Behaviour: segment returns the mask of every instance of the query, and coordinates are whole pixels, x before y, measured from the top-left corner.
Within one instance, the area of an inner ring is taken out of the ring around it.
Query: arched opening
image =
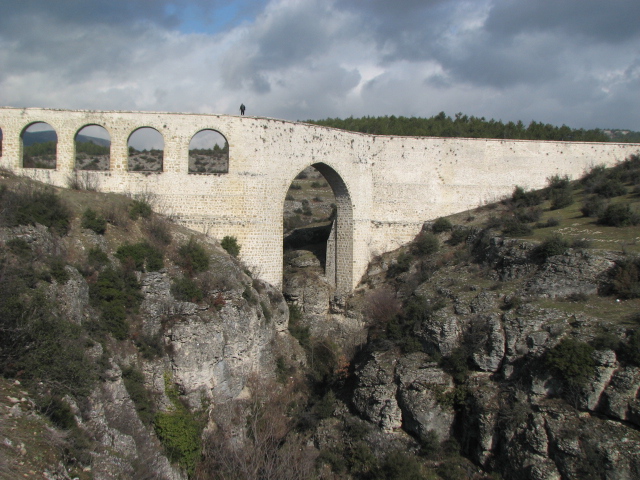
[[[36,122],[27,126],[21,133],[21,138],[23,149],[23,153],[22,164],[24,168],[34,168],[55,169],[57,161],[57,134],[50,124],[43,122]]]
[[[89,170],[104,171],[109,170],[110,164],[110,146],[111,144],[109,132],[103,127],[98,125],[87,125],[80,129],[77,133],[74,140],[75,150],[75,165],[77,170]]]
[[[200,174],[211,174],[228,173],[229,165],[229,147],[226,138],[218,131],[211,129],[207,129],[197,132],[192,138],[189,145],[189,173]]]
[[[293,180],[285,199],[283,224],[284,234],[284,267],[285,277],[289,274],[310,266],[322,272],[328,283],[334,287],[336,296],[341,296],[349,292],[352,286],[353,232],[353,216],[351,199],[345,183],[334,169],[323,163],[317,163],[305,169]]]
[[[128,171],[151,172],[161,172],[163,168],[164,140],[161,133],[155,129],[150,127],[141,127],[134,131],[130,136],[128,140]]]

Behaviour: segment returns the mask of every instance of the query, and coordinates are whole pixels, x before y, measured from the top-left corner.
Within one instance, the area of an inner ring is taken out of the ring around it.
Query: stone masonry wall
[[[220,239],[226,235],[236,236],[242,247],[241,258],[265,280],[280,287],[282,280],[282,225],[285,194],[295,176],[307,166],[317,164],[335,191],[340,190],[342,217],[336,233],[336,274],[339,290],[348,290],[357,284],[371,258],[410,240],[418,233],[424,221],[475,207],[511,194],[515,185],[531,188],[543,187],[548,177],[558,174],[576,178],[591,166],[601,164],[611,165],[640,150],[639,144],[550,142],[440,138],[386,137],[361,134],[281,120],[242,116],[110,111],[81,111],[0,107],[0,129],[2,133],[1,167],[56,186],[66,186],[74,170],[74,137],[86,125],[102,125],[111,135],[111,163],[109,171],[86,172],[98,181],[99,190],[132,194],[153,193],[164,212],[175,216],[180,222]],[[218,130],[229,143],[229,172],[224,174],[188,174],[188,149],[191,138],[202,129]],[[58,134],[56,170],[22,168],[22,134],[25,128],[36,122],[48,122]],[[153,127],[162,134],[165,142],[163,172],[157,173],[128,171],[127,142],[132,132],[141,127]]]

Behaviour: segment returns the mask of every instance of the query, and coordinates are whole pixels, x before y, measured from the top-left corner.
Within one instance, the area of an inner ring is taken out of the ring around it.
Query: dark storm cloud
[[[618,43],[640,38],[640,2],[636,0],[541,0],[518,2],[501,0],[495,2],[485,25],[487,31],[494,35],[505,37],[515,36],[522,33],[548,32],[564,36],[578,36],[589,43],[597,42]]]

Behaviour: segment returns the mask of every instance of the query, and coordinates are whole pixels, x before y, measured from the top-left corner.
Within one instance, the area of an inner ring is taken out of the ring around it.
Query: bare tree
[[[307,446],[304,438],[293,430],[293,419],[287,413],[290,404],[295,401],[296,395],[292,385],[282,386],[271,380],[259,379],[255,377],[249,381],[251,397],[245,400],[235,401],[216,408],[215,415],[216,427],[207,435],[204,445],[203,460],[196,473],[196,479],[243,480],[304,480],[313,476],[315,458],[317,454],[315,449]]]

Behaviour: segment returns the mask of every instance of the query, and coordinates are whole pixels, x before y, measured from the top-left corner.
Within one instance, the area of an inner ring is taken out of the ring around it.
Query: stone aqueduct
[[[294,178],[309,165],[316,167],[325,177],[336,197],[337,217],[328,245],[326,274],[336,285],[338,294],[350,291],[358,282],[373,256],[392,249],[412,239],[426,220],[470,209],[510,194],[516,184],[530,189],[543,187],[548,177],[558,174],[576,178],[591,166],[601,164],[611,165],[640,150],[640,144],[630,144],[525,141],[463,138],[391,137],[361,134],[301,123],[265,118],[215,115],[112,111],[82,111],[2,107],[0,111],[0,129],[2,133],[1,167],[56,186],[66,186],[75,168],[75,136],[85,125],[103,126],[111,136],[110,170],[89,172],[101,192],[154,193],[165,209],[182,223],[220,239],[227,235],[234,235],[242,246],[241,258],[264,279],[276,285],[282,285],[283,208],[286,193]],[[193,174],[188,171],[188,151],[191,138],[202,129],[217,130],[227,139],[229,147],[229,169],[224,174]],[[142,127],[152,127],[162,134],[165,145],[162,171],[157,173],[128,171],[128,141],[131,133]],[[58,134],[56,169],[23,168],[23,131],[36,122],[47,122]]]

